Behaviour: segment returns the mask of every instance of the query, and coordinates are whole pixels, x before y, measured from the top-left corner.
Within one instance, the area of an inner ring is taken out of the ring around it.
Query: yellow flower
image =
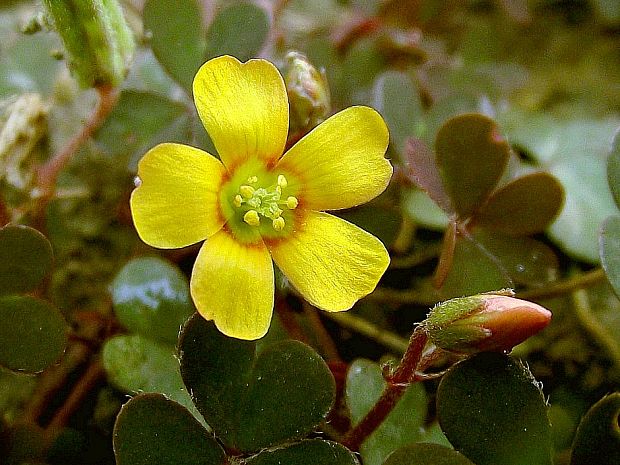
[[[295,287],[311,304],[328,311],[346,311],[360,298],[373,291],[389,263],[389,254],[378,239],[350,223],[321,211],[347,208],[370,201],[386,188],[393,169],[384,156],[388,142],[388,131],[380,115],[369,107],[351,107],[329,118],[308,134],[283,155],[288,129],[289,109],[284,81],[276,68],[266,60],[251,60],[243,64],[228,55],[209,60],[200,68],[193,82],[194,99],[200,117],[213,141],[221,160],[201,150],[186,145],[167,143],[158,145],[146,153],[139,163],[138,174],[141,182],[131,196],[131,207],[135,226],[141,239],[148,244],[160,248],[180,248],[205,240],[194,265],[191,280],[191,294],[198,311],[205,319],[213,320],[220,331],[229,336],[249,340],[261,338],[269,328],[274,302],[274,275],[272,259]]]

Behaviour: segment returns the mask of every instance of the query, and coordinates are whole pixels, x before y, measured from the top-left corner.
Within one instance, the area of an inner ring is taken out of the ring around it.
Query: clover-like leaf
[[[383,465],[475,465],[458,451],[442,445],[430,443],[415,443],[403,447],[393,452],[384,463]]]
[[[343,446],[334,442],[317,439],[311,440],[306,440],[279,448],[266,450],[247,460],[246,465],[280,465],[284,464],[289,465],[360,465],[354,454]]]
[[[551,429],[546,410],[547,406],[540,388],[529,371],[520,363],[505,355],[493,353],[482,353],[452,367],[441,380],[437,395],[437,412],[442,429],[454,447],[478,465],[551,465]]]
[[[243,451],[252,451],[277,444],[285,440],[303,437],[324,420],[334,401],[335,393],[335,381],[326,364],[313,349],[297,341],[284,341],[266,347],[258,354],[255,343],[230,338],[223,335],[212,324],[196,314],[186,324],[179,342],[182,377],[199,410],[220,439],[228,446]]]
[[[406,444],[424,439],[424,430],[423,426],[427,411],[426,396],[424,389],[421,384],[413,384],[408,388],[389,415],[373,433],[365,440],[360,449],[365,465],[381,465],[387,456],[396,449]],[[353,423],[358,423],[371,409],[380,397],[386,386],[382,373],[381,367],[377,364],[368,360],[358,359],[351,364],[347,375],[345,396],[350,410]]]
[[[113,445],[117,465],[218,465],[226,463],[224,452],[217,442],[184,407],[160,394],[142,394],[133,398],[123,406],[116,419],[113,436]]]
[[[35,288],[49,272],[53,261],[52,248],[46,237],[38,231],[30,227],[19,225],[8,225],[0,229],[0,295],[28,292]]]
[[[600,254],[602,266],[609,281],[613,288],[615,293],[620,296],[620,217],[616,216],[611,216],[605,220],[601,228],[599,240]]]
[[[449,119],[440,129],[435,140],[436,159],[444,186],[450,198],[452,206],[460,218],[466,218],[482,205],[498,182],[506,167],[509,158],[510,148],[505,138],[501,135],[497,126],[493,120],[480,114],[465,114]]]
[[[232,55],[241,61],[245,61],[256,56],[261,49],[267,38],[270,27],[269,17],[264,9],[257,5],[247,2],[238,2],[230,5],[219,11],[208,29],[207,34],[206,56],[210,58],[222,55]]]
[[[620,129],[615,135],[612,144],[612,148],[607,161],[607,177],[608,183],[617,207],[620,208]]]
[[[564,196],[562,187],[555,177],[543,172],[537,172],[517,178],[493,193],[489,199],[475,215],[476,221],[479,226],[495,230],[512,236],[529,235],[543,231],[553,220],[561,210]]]
[[[48,303],[30,296],[5,296],[0,299],[0,352],[0,364],[14,371],[39,372],[60,358],[66,348],[68,327],[60,312]]]
[[[576,433],[572,448],[571,465],[588,465],[592,464],[603,465],[614,465],[620,463],[620,393],[617,392],[604,397],[591,407],[581,421]]]
[[[145,29],[151,34],[151,46],[157,58],[168,73],[191,94],[194,75],[204,61],[205,53],[204,29],[201,22],[202,14],[199,3],[195,0],[183,0],[172,2],[165,0],[148,0],[144,6],[143,17]]]
[[[155,257],[142,257],[130,261],[123,267],[112,282],[111,291],[114,310],[121,324],[130,331],[143,335],[150,339],[176,344],[180,330],[185,322],[194,312],[194,307],[191,301],[187,279],[180,270],[165,260]]]

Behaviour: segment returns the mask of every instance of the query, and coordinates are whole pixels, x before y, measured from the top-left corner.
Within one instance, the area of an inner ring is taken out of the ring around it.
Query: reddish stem
[[[399,365],[392,375],[387,378],[388,383],[384,391],[378,401],[368,413],[345,437],[342,444],[354,451],[358,451],[365,439],[376,430],[390,413],[411,383],[419,381],[416,377],[416,370],[422,356],[423,351],[427,341],[427,336],[425,332],[421,327],[417,327],[414,331],[410,339],[409,345]]]

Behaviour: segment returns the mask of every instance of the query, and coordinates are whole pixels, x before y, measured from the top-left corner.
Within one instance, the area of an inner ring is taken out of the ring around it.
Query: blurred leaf
[[[392,453],[384,463],[384,465],[475,465],[463,455],[451,448],[436,444],[426,443],[409,444],[401,448]]]
[[[202,14],[200,3],[195,0],[183,0],[172,2],[165,0],[147,0],[144,6],[143,14],[144,28],[151,33],[151,46],[156,57],[171,76],[191,95],[194,76],[204,61],[205,51],[204,30],[202,24]]]
[[[46,439],[44,430],[38,425],[29,423],[18,423],[9,428],[3,429],[0,422],[0,456],[3,460],[3,465],[23,465],[31,463],[36,464],[40,463],[44,459],[46,446]]]
[[[546,411],[547,406],[540,388],[529,371],[520,363],[504,355],[492,353],[482,353],[455,365],[442,378],[437,394],[437,412],[442,429],[455,448],[479,465],[551,465],[551,430]]]
[[[454,213],[448,194],[445,189],[440,171],[434,154],[430,149],[422,140],[414,138],[409,138],[406,143],[404,160],[406,168],[405,174],[409,180],[425,191],[432,200],[447,214]]]
[[[116,276],[111,285],[112,300],[115,312],[121,324],[130,331],[140,334],[151,339],[176,344],[180,330],[185,322],[195,311],[190,297],[188,280],[179,269],[163,259],[155,257],[143,257],[132,260],[125,265]]]
[[[505,288],[513,287],[513,284],[506,270],[497,258],[491,255],[470,239],[458,235],[452,265],[449,273],[440,289],[440,300],[461,296],[468,295]]]
[[[373,107],[379,111],[388,125],[392,146],[396,148],[397,153],[403,158],[406,138],[413,136],[418,136],[419,128],[424,124],[422,104],[417,90],[412,81],[411,76],[406,73],[397,71],[386,71],[377,77],[373,90]]]
[[[218,465],[226,463],[224,452],[217,442],[196,420],[184,407],[160,394],[143,394],[133,398],[123,406],[117,418],[114,429],[113,444],[117,465]]]
[[[343,446],[334,442],[317,439],[312,439],[286,446],[282,448],[266,450],[249,459],[245,463],[248,465],[354,465],[360,465],[354,454]]]
[[[620,393],[616,392],[601,398],[584,416],[578,428],[573,444],[571,460],[571,465],[617,465],[620,461]]]
[[[119,157],[126,162],[130,160],[133,153],[137,151],[142,155],[152,146],[152,139],[169,126],[176,120],[186,113],[186,108],[182,104],[170,100],[158,94],[131,90],[124,90],[116,106],[104,124],[96,133],[96,140],[110,156]]]
[[[600,254],[602,266],[606,274],[609,281],[613,288],[616,295],[620,296],[620,217],[616,216],[611,216],[604,221],[600,233]]]
[[[402,188],[402,206],[405,213],[418,224],[423,227],[439,231],[443,231],[447,226],[449,219],[445,212],[422,190],[410,188]]]
[[[0,364],[14,371],[40,372],[60,358],[64,351],[67,343],[67,326],[61,314],[47,302],[28,296],[8,296],[0,298],[0,321],[4,322],[0,326]]]
[[[343,61],[341,71],[337,76],[337,81],[332,85],[333,90],[333,94],[336,106],[338,101],[346,95],[348,104],[371,104],[373,100],[372,95],[372,86],[376,76],[380,74],[385,69],[386,61],[385,57],[378,48],[374,38],[368,37],[361,37],[348,49]]]
[[[561,210],[564,196],[562,185],[552,176],[543,172],[530,174],[517,178],[493,193],[489,199],[475,215],[476,222],[480,227],[489,228],[510,235],[529,235],[544,231]]]
[[[377,237],[389,248],[396,238],[401,226],[402,218],[399,210],[395,208],[386,208],[371,204],[367,204],[362,206],[338,212],[338,216],[362,228]]]
[[[27,292],[36,288],[51,269],[53,259],[51,244],[45,236],[35,229],[20,225],[8,225],[0,229],[0,295]]]
[[[611,140],[618,127],[618,121],[613,119],[599,120],[578,119],[566,121],[558,121],[544,115],[523,115],[520,120],[509,133],[511,143],[516,143],[527,149],[538,163],[559,180],[565,191],[565,203],[561,214],[551,226],[549,232],[553,240],[564,250],[579,259],[594,263],[599,261],[598,244],[599,228],[604,219],[617,212],[607,181],[606,168]]]
[[[410,386],[387,417],[381,424],[363,443],[360,450],[365,465],[381,465],[387,456],[396,449],[406,444],[421,440],[424,431],[423,427],[426,415],[426,396],[423,386],[419,383]],[[351,364],[347,375],[345,396],[351,413],[352,424],[357,423],[363,419],[380,397],[386,387],[386,383],[383,377],[381,367],[377,364],[368,360],[358,359]]]
[[[612,147],[607,162],[607,180],[617,207],[620,208],[620,130],[615,132],[615,135],[612,143]]]
[[[207,31],[207,38],[206,57],[211,58],[222,55],[231,55],[242,61],[246,61],[257,56],[267,38],[270,28],[270,21],[266,11],[257,5],[247,2],[238,2],[230,5],[219,11]]]
[[[217,435],[227,446],[244,451],[251,451],[274,445],[285,440],[304,436],[325,418],[334,401],[335,391],[335,382],[325,362],[309,347],[297,341],[285,341],[266,347],[257,355],[255,343],[226,337],[219,332],[214,325],[197,314],[186,323],[179,342],[182,375],[187,388],[191,393],[198,408]]]
[[[479,114],[465,114],[451,119],[444,124],[437,135],[436,142],[436,159],[444,186],[449,195],[453,207],[461,218],[465,218],[471,215],[487,198],[499,180],[507,165],[510,149],[504,137],[500,134],[496,124],[491,119]]]
[[[180,373],[179,361],[176,357],[176,350],[173,345],[160,343],[149,339],[141,335],[118,335],[106,340],[102,350],[102,361],[111,383],[121,390],[133,394],[145,392],[162,393],[189,409],[194,415],[199,417],[191,399],[184,386]]]
[[[474,239],[496,258],[511,279],[516,283],[528,286],[543,286],[557,279],[559,272],[559,266],[558,259],[553,250],[544,243],[528,237],[514,237],[480,230],[476,230],[473,235]]]

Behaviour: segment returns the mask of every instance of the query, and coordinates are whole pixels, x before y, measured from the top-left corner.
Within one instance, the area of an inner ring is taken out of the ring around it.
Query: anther
[[[283,217],[282,218],[281,216],[274,219],[273,218],[272,224],[273,228],[277,231],[281,231],[283,230],[285,225],[285,221]]]
[[[296,197],[290,196],[286,199],[286,204],[287,208],[291,209],[291,210],[296,208],[298,205],[298,200]]]
[[[256,176],[250,176],[247,181],[248,183],[253,184],[254,184],[258,182],[258,177]]]
[[[239,191],[242,197],[246,199],[249,199],[253,197],[255,190],[253,187],[247,185],[244,185],[240,186]]]
[[[245,214],[243,218],[244,222],[251,226],[259,226],[260,224],[260,220],[258,212],[255,210],[250,210],[245,213]]]
[[[243,200],[242,196],[238,194],[234,196],[233,203],[237,208],[241,207]]]
[[[288,183],[284,175],[278,175],[277,181],[277,185],[283,189],[287,187]]]

